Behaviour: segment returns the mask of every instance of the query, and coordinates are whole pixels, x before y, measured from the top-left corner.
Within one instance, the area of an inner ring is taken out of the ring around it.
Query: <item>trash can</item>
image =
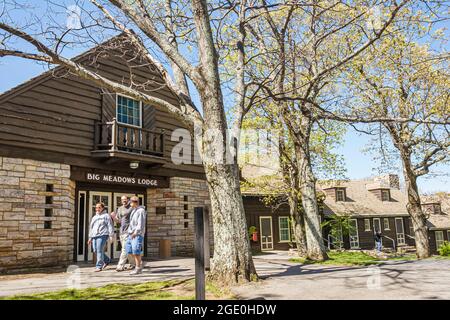
[[[161,259],[165,259],[171,257],[171,240],[161,239],[159,245],[159,255]]]

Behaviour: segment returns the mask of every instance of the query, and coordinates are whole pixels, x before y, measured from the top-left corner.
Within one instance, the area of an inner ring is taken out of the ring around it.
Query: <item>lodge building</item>
[[[92,259],[92,251],[87,245],[89,220],[95,213],[95,204],[102,201],[110,212],[117,209],[122,195],[137,195],[148,212],[145,256],[158,256],[160,240],[171,239],[171,253],[178,256],[191,255],[193,248],[193,208],[209,206],[209,197],[202,166],[190,164],[174,165],[172,149],[180,140],[172,141],[172,132],[178,128],[184,128],[183,124],[162,108],[143,104],[129,97],[111,92],[88,81],[70,74],[61,67],[57,67],[0,95],[0,243],[0,272],[14,269],[63,265]],[[178,98],[165,84],[158,69],[137,56],[131,45],[118,36],[79,56],[73,60],[110,79],[137,89],[177,105]],[[121,253],[118,239],[107,250],[114,259]]]
[[[371,250],[375,249],[374,230],[380,230],[383,236],[382,242],[385,249],[413,251],[415,247],[414,232],[410,218],[406,209],[407,199],[406,193],[400,188],[399,177],[391,174],[383,176],[359,180],[319,182],[317,191],[325,196],[321,213],[321,222],[325,221],[333,215],[348,217],[351,226],[349,234],[342,233],[339,240],[331,236],[329,228],[323,228],[322,232],[325,243],[330,249]],[[288,250],[296,247],[289,224],[289,208],[286,203],[273,206],[265,205],[260,192],[251,189],[243,192],[248,225],[256,227],[259,232],[259,236],[256,241],[252,241],[252,248],[257,251],[282,250]],[[422,196],[423,209],[427,217],[427,223],[431,252],[436,254],[439,246],[445,241],[450,241],[450,195],[444,193],[440,196]]]

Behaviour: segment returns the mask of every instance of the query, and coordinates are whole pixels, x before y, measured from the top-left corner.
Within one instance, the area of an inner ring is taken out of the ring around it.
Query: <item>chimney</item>
[[[377,182],[379,182],[381,186],[385,186],[392,189],[396,189],[398,190],[400,189],[400,185],[399,176],[395,174],[387,174],[387,175],[376,177],[375,177],[374,181]]]

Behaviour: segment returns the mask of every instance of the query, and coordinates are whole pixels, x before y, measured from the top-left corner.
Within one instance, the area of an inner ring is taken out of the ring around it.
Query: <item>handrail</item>
[[[415,237],[407,234],[405,233],[404,235],[414,240],[415,240]]]
[[[96,150],[123,151],[144,154],[151,154],[160,156],[164,156],[165,149],[164,136],[165,138],[164,128],[159,131],[142,128],[126,124],[119,123],[114,117],[112,121],[104,122],[96,122],[94,135],[95,137],[94,145]]]
[[[393,248],[395,252],[396,250],[395,240],[387,236],[383,235],[382,237],[386,238],[392,241],[393,245]]]

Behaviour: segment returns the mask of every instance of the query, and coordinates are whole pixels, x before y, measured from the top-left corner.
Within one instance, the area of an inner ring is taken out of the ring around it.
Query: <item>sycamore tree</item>
[[[399,162],[402,166],[408,200],[407,210],[412,220],[418,259],[431,256],[425,215],[422,209],[418,179],[430,173],[430,169],[437,164],[450,163],[450,76],[448,55],[443,51],[438,52],[429,44],[416,42],[415,37],[405,32],[396,36],[391,35],[365,55],[364,59],[356,62],[349,71],[348,76],[351,80],[354,99],[351,104],[353,114],[368,114],[392,118],[397,117],[408,118],[417,117],[427,121],[428,123],[380,121],[378,125],[371,125],[363,130],[376,136],[378,141],[371,149],[381,156],[382,166],[386,167]]]
[[[247,190],[258,190],[263,197],[263,202],[274,209],[284,205],[289,205],[291,228],[298,255],[302,257],[308,257],[308,244],[306,236],[305,213],[302,203],[302,199],[299,186],[300,182],[297,159],[292,140],[285,125],[277,120],[277,104],[255,105],[249,112],[244,120],[243,129],[261,130],[258,133],[269,134],[269,138],[264,143],[268,144],[274,152],[267,152],[266,156],[261,159],[252,152],[252,148],[242,148],[240,155],[243,167],[249,163],[263,169],[270,169],[266,175],[262,170],[259,177],[244,177],[246,181],[243,186]],[[333,121],[323,120],[313,126],[310,143],[311,159],[315,174],[322,179],[341,179],[345,177],[345,169],[342,156],[334,152],[340,144],[346,131],[344,124]],[[317,193],[317,201],[319,208],[322,204],[324,199],[323,193]],[[265,128],[271,128],[270,132],[266,132]],[[243,139],[247,139],[245,133]]]
[[[283,127],[290,140],[296,168],[290,172],[298,175],[298,179],[291,179],[291,186],[300,197],[304,212],[308,259],[325,260],[327,256],[320,228],[316,189],[317,177],[313,167],[312,132],[324,119],[333,120],[342,120],[334,114],[340,107],[340,99],[337,88],[344,67],[381,39],[386,32],[395,32],[397,18],[407,20],[412,9],[417,4],[413,1],[312,1],[310,5],[290,6],[279,8],[265,8],[264,13],[254,18],[252,24],[246,25],[248,36],[252,38],[258,49],[260,54],[248,68],[253,85],[248,91],[261,90],[267,102],[277,106],[271,110],[278,124]],[[262,98],[261,105],[266,103]]]

